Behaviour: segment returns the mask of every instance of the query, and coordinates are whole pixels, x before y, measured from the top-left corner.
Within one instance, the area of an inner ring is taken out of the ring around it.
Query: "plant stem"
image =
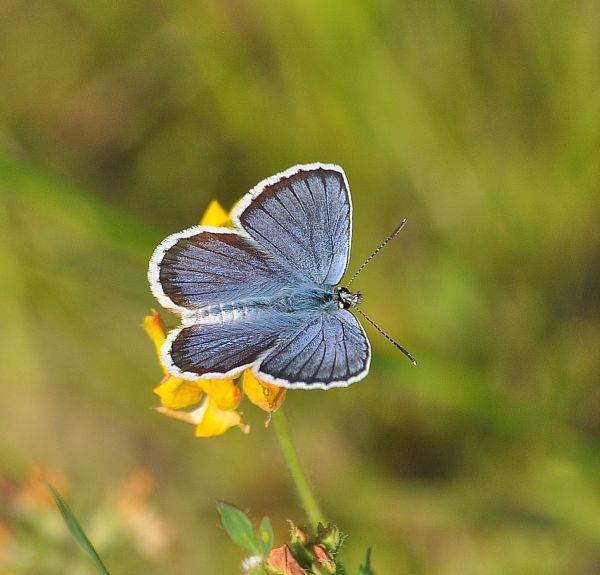
[[[286,416],[282,408],[273,413],[273,421],[277,437],[285,459],[297,489],[301,502],[308,517],[311,523],[316,526],[319,522],[324,524],[324,516],[310,486],[306,475],[303,469],[292,441]]]

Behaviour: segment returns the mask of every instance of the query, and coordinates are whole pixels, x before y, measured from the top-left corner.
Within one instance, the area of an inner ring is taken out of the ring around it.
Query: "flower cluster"
[[[329,523],[325,525],[319,522],[315,529],[297,525],[290,521],[291,530],[288,544],[273,548],[274,535],[270,519],[264,516],[258,529],[255,529],[249,517],[237,507],[225,502],[219,502],[218,507],[222,526],[234,543],[248,554],[242,561],[242,570],[245,575],[340,575],[348,573],[342,564],[339,556],[345,537],[336,525]],[[370,550],[367,550],[365,564],[360,566],[358,575],[374,575],[371,567]]]
[[[337,555],[344,539],[343,535],[336,526],[331,523],[325,526],[319,523],[316,534],[311,534],[307,527],[291,524],[291,535],[289,544],[272,549],[267,557],[264,565],[266,572],[270,575],[322,575],[335,574],[338,570]]]
[[[165,375],[161,382],[153,391],[160,397],[161,405],[156,410],[168,417],[195,425],[195,434],[199,437],[210,437],[220,435],[232,427],[237,427],[245,433],[249,431],[249,426],[243,423],[242,414],[238,409],[243,394],[253,403],[268,413],[276,411],[283,403],[285,396],[285,389],[259,380],[251,370],[246,370],[237,382],[233,379],[211,379],[185,380],[169,374],[161,360],[160,350],[166,336],[165,327],[157,311],[153,311],[151,315],[144,317],[143,326],[155,346],[159,361]],[[223,226],[231,224],[230,216],[217,201],[212,201],[201,220],[201,225]]]

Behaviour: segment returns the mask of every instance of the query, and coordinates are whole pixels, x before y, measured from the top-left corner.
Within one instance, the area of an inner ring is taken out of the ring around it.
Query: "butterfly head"
[[[363,295],[359,292],[350,292],[346,287],[340,287],[336,289],[335,296],[334,298],[337,304],[338,308],[343,309],[347,309],[360,303],[363,299]]]

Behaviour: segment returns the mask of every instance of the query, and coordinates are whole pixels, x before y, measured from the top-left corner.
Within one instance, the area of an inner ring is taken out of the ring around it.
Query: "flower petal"
[[[157,412],[172,419],[195,425],[198,425],[202,420],[206,411],[208,398],[205,398],[203,404],[195,410],[189,412],[185,411],[172,409],[165,406],[161,406],[155,409]]]
[[[235,384],[233,379],[210,379],[206,380],[198,380],[197,383],[202,389],[206,393],[213,399],[219,408],[226,410],[230,410],[234,409],[239,405],[241,398],[241,394],[240,390]]]
[[[154,344],[158,358],[164,373],[168,373],[160,360],[161,354],[161,347],[165,340],[165,331],[164,326],[159,314],[156,310],[152,310],[152,315],[145,316],[142,325],[147,334]]]
[[[244,371],[243,382],[243,386],[244,392],[250,401],[265,411],[270,413],[276,411],[280,408],[285,398],[286,393],[286,389],[268,383],[261,380],[255,376],[251,369]]]
[[[201,398],[203,390],[198,384],[198,382],[184,380],[168,374],[162,381],[153,391],[160,397],[162,405],[170,408],[177,409],[190,406],[199,402]]]
[[[200,221],[200,225],[223,226],[231,223],[230,216],[217,200],[212,200],[203,215]]]
[[[266,560],[266,563],[268,567],[283,575],[302,575],[306,573],[300,566],[287,545],[271,550]]]
[[[165,406],[158,407],[157,411],[162,414],[173,419],[187,423],[192,424],[196,426],[195,435],[198,437],[211,437],[220,435],[232,427],[238,426],[242,432],[247,433],[250,428],[242,422],[240,413],[234,410],[222,410],[206,395],[201,405],[196,409],[190,412],[172,409]]]
[[[217,403],[209,396],[206,404],[206,408],[202,418],[196,427],[195,435],[198,437],[210,437],[220,435],[232,427],[237,426],[245,433],[249,430],[248,426],[243,424],[240,413],[235,410],[224,410],[218,407]]]

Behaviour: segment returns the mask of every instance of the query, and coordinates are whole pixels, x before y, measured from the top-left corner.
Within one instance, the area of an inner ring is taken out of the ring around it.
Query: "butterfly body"
[[[234,228],[196,226],[167,237],[156,249],[150,263],[148,275],[152,291],[163,306],[181,316],[182,326],[169,333],[162,351],[163,362],[172,374],[185,379],[234,377],[249,367],[264,381],[289,388],[322,389],[349,385],[367,375],[370,362],[370,345],[361,325],[349,310],[362,297],[337,286],[347,266],[350,250],[352,208],[348,184],[343,169],[333,164],[309,164],[296,166],[261,182],[242,198],[232,215]]]
[[[296,288],[284,288],[278,293],[270,297],[255,298],[211,305],[183,312],[181,317],[183,325],[225,323],[237,321],[244,318],[249,318],[270,309],[281,314],[292,314],[296,316],[309,315],[335,308],[337,304],[336,292],[332,286],[320,286],[314,285],[302,285]]]

